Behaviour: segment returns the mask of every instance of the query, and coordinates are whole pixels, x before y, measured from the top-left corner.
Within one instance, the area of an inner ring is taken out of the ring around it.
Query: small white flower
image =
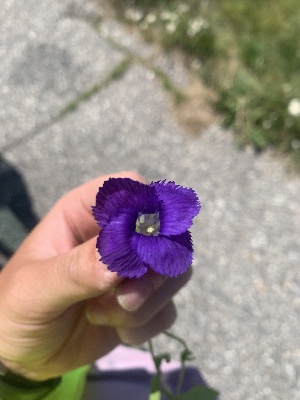
[[[171,34],[172,32],[173,34],[176,30],[177,28],[177,23],[173,21],[169,22],[166,26],[166,31]]]
[[[125,11],[125,17],[129,20],[134,22],[138,22],[142,20],[143,16],[143,12],[140,11],[135,9],[130,8]]]
[[[267,119],[263,121],[262,124],[263,128],[266,129],[270,129],[272,126],[272,121],[269,119]]]
[[[176,13],[168,11],[163,11],[160,15],[160,19],[164,21],[171,21],[173,22],[178,20],[178,15]]]
[[[188,4],[184,3],[180,3],[177,8],[177,10],[179,14],[183,14],[189,11],[190,10],[190,6]]]
[[[295,117],[299,117],[300,115],[300,100],[299,98],[295,98],[291,100],[288,105],[288,111],[291,116]]]
[[[209,22],[204,19],[200,17],[189,21],[187,30],[187,34],[189,37],[193,37],[202,30],[205,29],[207,29],[209,26]]]
[[[200,60],[198,59],[194,59],[191,64],[192,69],[197,70],[199,70],[200,69],[202,65]]]
[[[295,150],[299,150],[300,148],[300,140],[294,139],[293,141],[292,139],[291,145],[294,151]]]
[[[147,15],[145,19],[148,24],[151,24],[155,22],[157,18],[156,19],[156,15],[152,13],[151,13]]]

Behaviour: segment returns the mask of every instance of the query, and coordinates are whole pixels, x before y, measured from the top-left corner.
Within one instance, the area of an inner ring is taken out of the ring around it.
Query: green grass
[[[127,71],[131,64],[131,58],[126,58],[114,67],[109,73],[103,80],[95,84],[90,88],[78,94],[76,98],[68,102],[58,114],[55,119],[58,120],[68,114],[75,111],[80,105],[82,103],[87,101],[94,95],[111,83],[114,80],[121,78]]]
[[[300,0],[187,0],[183,1],[173,0],[112,0],[121,17],[130,23],[139,25],[146,38],[160,43],[167,49],[174,48],[181,49],[192,59],[201,60],[200,76],[209,86],[213,87],[218,96],[215,107],[223,116],[224,124],[232,128],[235,133],[238,143],[242,146],[250,143],[259,152],[270,146],[290,154],[300,167],[300,102]]]
[[[160,69],[158,68],[152,68],[152,69],[156,76],[161,82],[165,90],[171,94],[175,103],[175,104],[179,104],[183,101],[185,100],[185,96],[183,92],[174,85],[169,78],[167,74]]]

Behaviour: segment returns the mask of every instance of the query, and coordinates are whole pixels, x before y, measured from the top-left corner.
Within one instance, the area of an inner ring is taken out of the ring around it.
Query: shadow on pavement
[[[8,162],[0,155],[0,268],[5,264],[27,235],[37,223],[38,219],[34,212],[28,192],[22,176],[18,170]]]

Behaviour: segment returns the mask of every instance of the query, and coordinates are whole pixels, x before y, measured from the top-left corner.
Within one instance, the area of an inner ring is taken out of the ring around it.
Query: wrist
[[[46,380],[48,381],[32,381],[8,371],[8,369],[0,363],[0,400],[80,400],[85,384],[85,378],[90,366],[85,366],[69,372],[62,377]]]
[[[46,368],[41,367],[32,369],[30,364],[28,362],[22,364],[7,360],[2,358],[0,361],[0,378],[4,377],[4,379],[8,379],[8,377],[15,377],[18,379],[30,382],[36,383],[47,381],[57,377],[61,375],[60,373],[55,374],[55,371],[54,374],[52,369],[49,375],[49,370],[47,370],[47,365]],[[30,366],[30,368],[27,367]]]
[[[60,383],[61,382],[61,378],[50,379],[46,381],[33,381],[16,374],[8,370],[6,366],[0,362],[0,398],[4,400],[14,399],[15,400],[40,400],[46,397],[50,393],[55,390]]]

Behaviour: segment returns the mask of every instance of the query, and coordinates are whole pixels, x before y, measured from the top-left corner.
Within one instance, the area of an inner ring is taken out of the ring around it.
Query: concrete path
[[[177,299],[179,315],[174,331],[186,338],[195,352],[197,364],[208,383],[220,391],[222,400],[297,400],[300,395],[300,271],[300,216],[299,212],[300,178],[286,174],[283,163],[268,153],[258,156],[251,151],[241,152],[234,146],[232,135],[215,124],[193,138],[180,129],[169,107],[169,95],[163,87],[163,76],[182,89],[187,85],[188,75],[183,66],[172,62],[167,56],[155,54],[152,47],[143,43],[115,20],[108,18],[102,5],[89,0],[2,0],[0,11],[0,159],[10,163],[22,177],[37,213],[41,217],[63,193],[97,175],[125,169],[136,169],[151,180],[166,179],[195,188],[204,206],[194,225],[195,264],[193,280]],[[10,217],[0,202],[0,216],[4,240],[9,236],[3,226],[10,227]],[[168,346],[161,338],[159,346]],[[0,196],[6,191],[2,184]]]

